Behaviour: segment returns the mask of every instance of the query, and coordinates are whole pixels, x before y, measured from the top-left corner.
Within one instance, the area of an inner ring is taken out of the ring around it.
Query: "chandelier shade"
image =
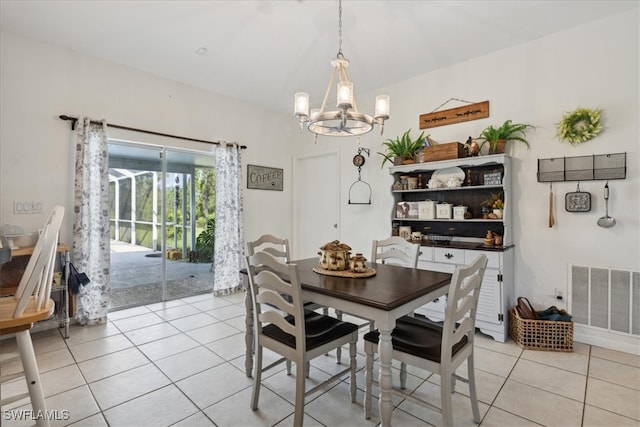
[[[374,117],[359,111],[355,100],[353,83],[348,79],[347,68],[350,62],[342,55],[342,1],[339,0],[339,48],[337,56],[331,61],[332,73],[320,108],[312,109],[310,114],[310,101],[309,94],[305,92],[299,92],[294,95],[294,115],[298,119],[301,131],[306,126],[308,130],[316,135],[333,136],[358,136],[370,132],[375,124],[379,125],[382,135],[385,120],[389,119],[390,103],[390,97],[386,95],[376,96]],[[336,87],[336,110],[327,111],[327,100],[331,92],[337,76]]]

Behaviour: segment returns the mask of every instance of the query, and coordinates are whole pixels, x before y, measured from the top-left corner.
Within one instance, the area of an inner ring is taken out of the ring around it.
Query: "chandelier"
[[[339,0],[338,23],[339,49],[336,58],[331,61],[332,73],[320,108],[311,110],[309,115],[309,94],[304,92],[295,93],[294,104],[294,113],[298,120],[301,131],[305,123],[309,130],[315,134],[316,141],[318,135],[331,136],[358,136],[370,132],[375,124],[379,124],[382,135],[385,121],[389,118],[390,96],[382,95],[376,97],[374,117],[358,111],[353,91],[353,83],[349,81],[347,71],[349,60],[342,55],[342,0]],[[337,87],[337,109],[329,112],[325,109],[329,95],[337,75],[338,80]]]

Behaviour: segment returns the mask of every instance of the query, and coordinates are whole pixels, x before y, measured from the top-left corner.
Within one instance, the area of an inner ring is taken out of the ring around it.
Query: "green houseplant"
[[[412,163],[417,150],[423,146],[424,142],[424,132],[422,132],[415,140],[410,137],[411,128],[400,136],[393,139],[387,139],[383,144],[386,148],[386,153],[380,153],[383,157],[381,168],[388,161],[397,164],[394,158],[400,158],[400,164],[405,163]]]
[[[526,138],[526,132],[531,129],[535,129],[534,125],[518,123],[513,123],[512,120],[507,120],[499,127],[495,128],[492,124],[482,130],[477,139],[480,143],[481,148],[486,143],[490,143],[489,154],[504,153],[505,144],[509,141],[518,141],[522,142],[529,147],[529,143]]]
[[[213,262],[214,249],[215,239],[215,221],[213,218],[207,220],[206,229],[201,232],[198,236],[196,240],[196,253],[197,261],[204,263]]]

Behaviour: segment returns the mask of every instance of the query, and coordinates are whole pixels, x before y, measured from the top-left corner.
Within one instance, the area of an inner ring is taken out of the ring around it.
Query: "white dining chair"
[[[282,238],[269,234],[262,234],[257,240],[247,242],[247,255],[251,256],[260,251],[270,253],[270,254],[286,263],[290,262],[291,260],[289,240],[286,238]],[[328,308],[312,302],[307,302],[304,309],[314,311],[322,308],[323,314],[328,315]],[[341,351],[338,347],[336,357],[337,363],[340,363],[341,355]],[[291,372],[291,364],[287,362],[287,370],[290,375]]]
[[[14,296],[4,298],[0,298],[0,336],[15,334],[20,358],[24,371],[16,374],[2,376],[2,381],[6,382],[24,376],[27,385],[28,393],[12,396],[1,396],[0,407],[7,408],[9,404],[29,396],[34,414],[44,414],[36,419],[36,425],[41,426],[49,426],[49,421],[46,416],[46,405],[30,332],[34,322],[47,319],[52,315],[55,307],[54,301],[50,297],[53,280],[57,242],[65,210],[63,206],[55,206],[49,216],[40,234]],[[3,363],[7,363],[14,359],[6,359]]]
[[[296,381],[294,425],[301,426],[303,422],[305,397],[332,382],[340,379],[345,373],[350,373],[350,383],[351,401],[355,403],[356,391],[356,344],[358,337],[358,329],[357,325],[315,312],[305,310],[302,298],[302,291],[298,276],[297,264],[285,264],[267,252],[257,252],[252,256],[248,256],[246,260],[254,317],[254,383],[251,404],[253,410],[257,410],[263,372],[287,360],[296,362]],[[305,391],[309,363],[312,359],[349,343],[350,364],[348,368],[342,370],[309,390]],[[263,347],[282,355],[282,358],[263,368]]]
[[[452,395],[455,391],[456,380],[468,383],[474,423],[480,423],[480,417],[477,399],[474,370],[474,344],[475,322],[480,289],[487,263],[487,256],[481,253],[470,265],[455,268],[449,288],[444,323],[440,325],[421,318],[405,316],[398,320],[392,334],[392,359],[426,370],[440,376],[441,400],[441,407],[436,406],[417,397],[410,392],[406,392],[402,383],[400,388],[394,387],[392,391],[404,398],[442,414],[445,426],[453,426]],[[372,385],[378,383],[373,378],[374,355],[377,351],[379,336],[378,330],[364,334],[366,359],[365,374],[365,417],[370,419],[372,399]],[[466,360],[468,378],[457,376],[456,369]]]
[[[257,240],[247,242],[247,255],[251,256],[260,251],[269,253],[275,257],[279,258],[286,263],[287,263],[291,260],[289,240],[285,238],[280,238],[269,234],[265,234],[260,236]]]
[[[403,238],[396,236],[392,236],[383,240],[372,240],[372,248],[370,262],[403,266],[410,268],[416,268],[420,251],[420,245],[411,243]],[[364,319],[369,321],[369,328],[371,332],[374,328],[374,322],[368,319]],[[336,318],[342,319],[343,312],[336,311]]]
[[[396,265],[412,268],[417,268],[418,259],[420,252],[420,245],[416,243],[412,243],[398,236],[392,236],[383,240],[372,240],[371,262]]]

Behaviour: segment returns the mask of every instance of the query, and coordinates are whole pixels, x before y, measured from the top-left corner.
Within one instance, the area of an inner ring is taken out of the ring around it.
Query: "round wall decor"
[[[564,113],[560,122],[556,124],[557,130],[556,136],[561,140],[569,142],[574,145],[581,143],[593,138],[602,131],[602,127],[600,123],[600,119],[602,110],[579,107],[571,112]]]

